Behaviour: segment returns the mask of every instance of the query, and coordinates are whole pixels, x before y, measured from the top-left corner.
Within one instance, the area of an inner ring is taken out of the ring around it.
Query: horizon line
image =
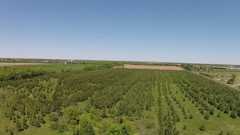
[[[0,57],[0,59],[17,59],[22,60],[26,59],[39,60],[64,60],[75,61],[73,60],[78,61],[100,61],[117,62],[138,62],[142,63],[140,62],[151,63],[159,63],[176,64],[188,64],[205,65],[225,65],[236,66],[240,66],[240,64],[234,64],[218,63],[209,63],[193,62],[181,62],[165,61],[159,61],[143,60],[118,60],[96,59],[78,59],[62,58],[35,58],[37,57],[33,58],[34,57],[30,58],[19,58],[21,57],[17,58],[13,57],[12,58],[6,57]]]

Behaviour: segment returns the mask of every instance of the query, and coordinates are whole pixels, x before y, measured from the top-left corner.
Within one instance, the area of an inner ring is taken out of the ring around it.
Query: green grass
[[[226,72],[230,72],[235,73],[236,72],[240,72],[240,70],[239,69],[233,70],[229,70],[231,69],[225,70],[217,69],[209,72],[220,72],[221,73]]]
[[[210,79],[212,79],[219,82],[223,84],[227,84],[227,82],[231,77],[232,79],[232,75],[235,74],[237,75],[237,77],[235,81],[234,85],[231,85],[236,88],[240,88],[239,85],[240,87],[240,70],[214,70],[212,71],[208,71],[210,72],[205,71],[201,71],[198,73],[203,73],[210,74],[214,77]],[[199,72],[195,72],[193,73],[197,73]]]

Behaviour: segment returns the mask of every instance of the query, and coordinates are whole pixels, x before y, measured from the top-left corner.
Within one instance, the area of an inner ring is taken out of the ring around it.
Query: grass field
[[[206,72],[208,71],[205,71],[198,72],[196,73],[201,73],[208,74],[213,77],[211,78],[213,79],[224,84],[227,84],[228,80],[231,79],[233,74],[236,74],[237,76],[237,77],[233,86],[233,87],[238,88],[240,88],[240,70],[227,70],[216,69],[216,70]]]

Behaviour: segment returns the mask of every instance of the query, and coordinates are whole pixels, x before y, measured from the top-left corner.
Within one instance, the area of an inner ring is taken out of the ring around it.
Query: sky
[[[0,58],[39,58],[64,59],[112,60],[145,61],[171,62],[194,63],[231,64],[240,64],[240,0],[0,0]]]

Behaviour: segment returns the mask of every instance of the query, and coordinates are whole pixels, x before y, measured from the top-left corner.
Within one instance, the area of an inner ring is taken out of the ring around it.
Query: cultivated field
[[[172,66],[156,66],[142,65],[137,65],[125,64],[123,67],[127,69],[146,69],[161,70],[170,70],[179,71],[184,70],[180,67]],[[118,68],[120,67],[115,67]]]
[[[100,66],[97,69],[87,68],[92,70],[72,70],[61,72],[50,72],[43,70],[39,70],[32,65],[27,68],[23,66],[9,68],[3,69],[2,76],[2,81],[0,81],[0,134],[31,135],[78,135],[82,134],[95,135],[177,135],[199,135],[203,134],[208,135],[217,135],[221,133],[226,134],[237,135],[240,131],[240,117],[239,100],[240,93],[233,89],[200,76],[184,71],[139,70],[119,69],[105,69]],[[145,67],[139,68],[136,69],[145,69]],[[72,68],[76,68],[74,64]],[[59,69],[54,67],[52,69]]]

